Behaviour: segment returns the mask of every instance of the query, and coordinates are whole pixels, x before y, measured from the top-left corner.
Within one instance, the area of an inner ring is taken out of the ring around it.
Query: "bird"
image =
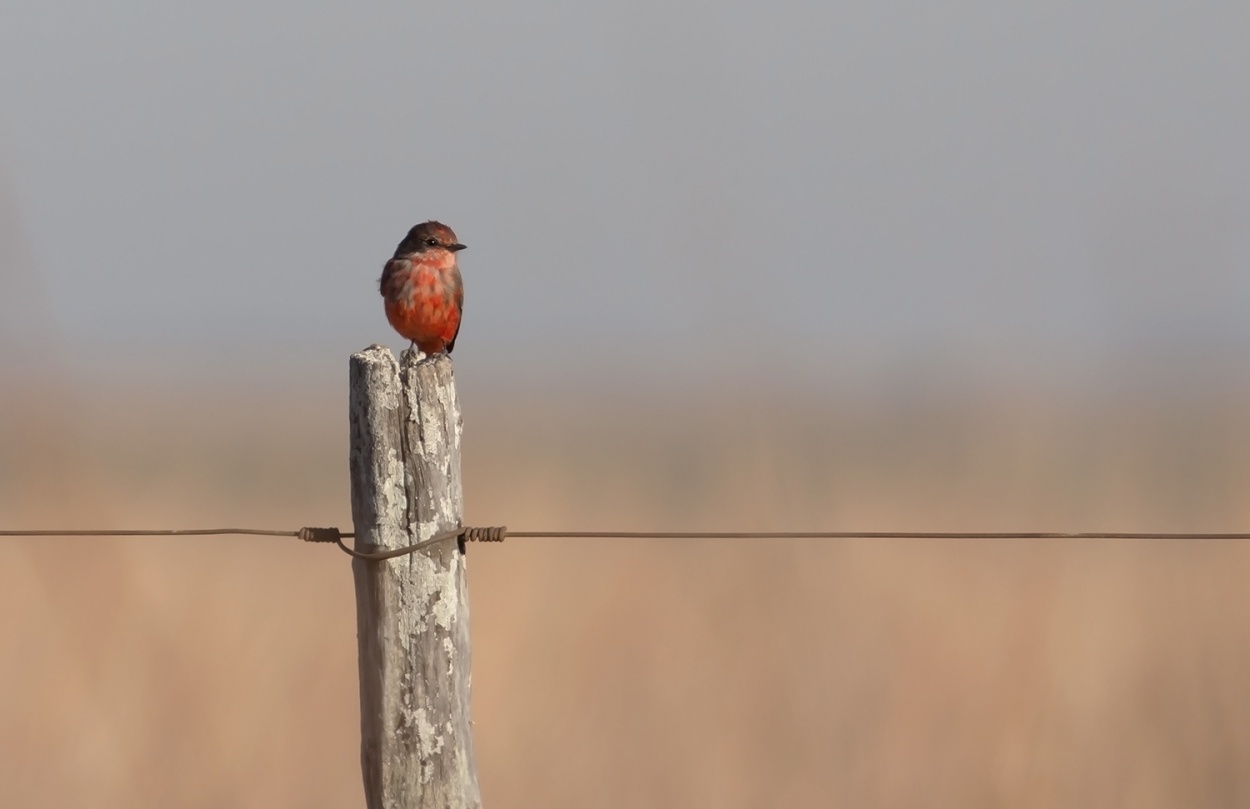
[[[463,285],[456,254],[467,246],[460,243],[451,228],[437,221],[430,220],[413,226],[398,245],[392,258],[386,262],[379,283],[387,318],[391,326],[419,350],[428,355],[443,353],[450,354],[454,347],[460,326],[463,306]]]

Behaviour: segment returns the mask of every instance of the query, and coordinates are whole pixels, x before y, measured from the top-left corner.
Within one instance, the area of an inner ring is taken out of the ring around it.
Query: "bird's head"
[[[454,253],[465,248],[465,245],[459,243],[455,234],[450,228],[439,222],[431,220],[414,226],[396,248],[395,258],[437,250],[446,250]]]

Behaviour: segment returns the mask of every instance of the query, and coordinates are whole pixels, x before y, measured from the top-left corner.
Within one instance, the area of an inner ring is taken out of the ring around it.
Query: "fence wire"
[[[316,543],[334,543],[345,553],[355,558],[376,561],[398,557],[453,539],[463,542],[501,542],[507,538],[597,539],[823,539],[827,540],[866,539],[998,541],[1060,540],[1146,541],[1227,541],[1250,540],[1250,533],[1235,532],[969,532],[903,531],[785,531],[779,532],[725,531],[510,531],[504,526],[463,527],[446,530],[421,541],[396,549],[360,550],[345,544],[344,539],[355,539],[355,534],[334,528],[305,527],[297,530],[277,530],[249,528],[169,529],[72,529],[0,530],[0,537],[29,538],[72,537],[176,537],[234,535],[290,537]]]

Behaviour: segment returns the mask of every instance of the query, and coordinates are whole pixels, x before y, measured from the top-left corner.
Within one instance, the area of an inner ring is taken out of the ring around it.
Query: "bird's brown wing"
[[[451,339],[446,346],[446,351],[449,355],[454,347],[461,326],[463,322],[463,283],[457,267],[455,274],[455,300],[457,311],[460,317],[457,322],[456,330]]]
[[[385,264],[383,272],[379,280],[379,290],[384,298],[392,299],[395,293],[394,284],[394,280],[397,274],[405,268],[408,262],[404,259],[392,258]]]

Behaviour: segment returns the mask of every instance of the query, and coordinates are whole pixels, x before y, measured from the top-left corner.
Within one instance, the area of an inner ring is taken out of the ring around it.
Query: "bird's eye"
[[[434,238],[426,238],[424,241],[427,246],[436,246],[438,241]]]

